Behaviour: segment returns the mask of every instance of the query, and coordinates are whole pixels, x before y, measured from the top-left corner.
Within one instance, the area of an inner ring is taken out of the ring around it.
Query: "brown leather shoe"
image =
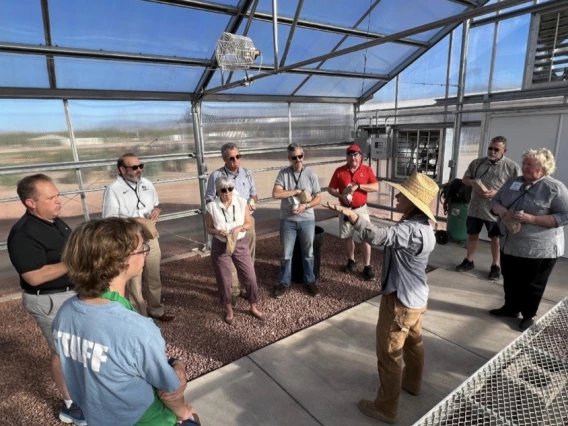
[[[162,322],[169,322],[175,319],[175,315],[171,314],[165,313],[163,315],[158,317],[149,315],[152,318],[156,320],[158,320]]]

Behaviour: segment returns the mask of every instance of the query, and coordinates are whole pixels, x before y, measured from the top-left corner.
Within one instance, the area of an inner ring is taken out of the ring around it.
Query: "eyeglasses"
[[[235,156],[228,157],[228,160],[233,162],[237,160],[241,159],[242,155],[240,154],[238,154]]]
[[[355,157],[361,154],[360,153],[359,151],[350,151],[346,153],[348,154],[347,155]]]
[[[497,152],[500,151],[500,148],[489,147],[488,150],[489,151]]]
[[[296,156],[292,156],[289,158],[293,161],[300,160],[304,158],[304,154],[301,154]]]
[[[142,170],[144,168],[144,164],[142,162],[141,164],[130,166],[123,166],[128,169],[129,168],[133,170],[134,171],[138,170],[138,169]]]
[[[219,190],[223,193],[232,192],[234,188],[235,187],[229,187],[227,188],[222,188]]]
[[[142,254],[145,256],[147,256],[151,248],[150,247],[147,243],[143,243],[142,248],[143,249],[137,252],[132,253],[132,255],[135,255]]]

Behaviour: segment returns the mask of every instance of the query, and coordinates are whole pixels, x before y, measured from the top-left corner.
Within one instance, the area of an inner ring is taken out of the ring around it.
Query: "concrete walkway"
[[[380,300],[379,296],[260,350],[189,383],[185,398],[194,405],[205,426],[286,425],[304,426],[375,425],[384,423],[364,416],[355,404],[360,398],[373,399],[378,387],[375,348],[375,332]],[[487,310],[503,305],[502,283],[486,281],[491,260],[488,243],[481,243],[474,262],[479,268],[463,275],[452,270],[463,259],[465,249],[455,244],[438,246],[430,257],[430,264],[438,268],[429,274],[430,296],[423,327],[426,355],[426,364],[422,395],[417,397],[402,392],[398,424],[404,426],[413,424],[460,384],[520,334],[516,329],[519,320],[500,320],[489,316]],[[538,315],[542,315],[568,294],[565,278],[568,274],[568,261],[560,258],[551,277]],[[338,227],[337,218],[317,223],[336,236]]]

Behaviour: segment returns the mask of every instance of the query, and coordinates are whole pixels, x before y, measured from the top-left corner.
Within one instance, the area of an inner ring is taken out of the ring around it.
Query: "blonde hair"
[[[524,152],[522,156],[522,161],[526,158],[536,159],[540,164],[543,170],[543,175],[550,175],[554,173],[556,166],[554,156],[551,151],[546,148],[541,148],[537,149],[530,149]]]

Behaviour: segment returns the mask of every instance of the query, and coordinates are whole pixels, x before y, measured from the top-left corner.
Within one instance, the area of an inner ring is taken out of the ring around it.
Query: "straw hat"
[[[431,202],[437,198],[439,190],[438,184],[433,180],[424,174],[415,172],[401,184],[386,182],[384,182],[398,190],[403,194],[419,209],[426,214],[429,218],[435,222],[437,222],[434,215],[429,206]]]

